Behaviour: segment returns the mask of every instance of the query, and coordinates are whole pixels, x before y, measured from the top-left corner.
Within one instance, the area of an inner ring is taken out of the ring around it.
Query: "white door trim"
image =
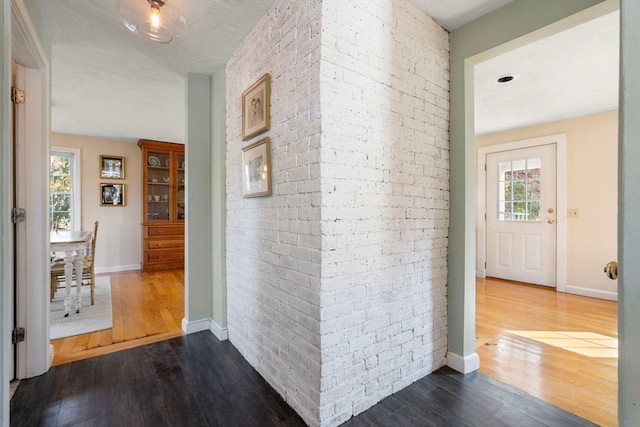
[[[567,225],[566,212],[567,208],[566,193],[566,164],[567,160],[566,133],[540,137],[477,148],[477,158],[476,225],[476,277],[486,277],[486,220],[485,216],[486,208],[486,154],[552,144],[556,144],[557,174],[556,184],[557,188],[557,201],[556,205],[557,213],[556,221],[557,226],[556,277],[556,290],[560,292],[566,292],[567,284]]]
[[[19,285],[20,293],[18,300],[19,326],[27,327],[26,340],[19,344],[16,362],[18,379],[40,375],[47,371],[51,365],[53,353],[49,340],[48,314],[49,310],[49,273],[48,181],[50,138],[49,61],[40,42],[23,0],[11,0],[11,38],[12,56],[19,65],[26,67],[22,77],[25,85],[28,89],[24,112],[26,125],[18,132],[18,150],[23,153],[17,153],[18,171],[17,181],[23,183],[20,196],[27,210],[27,220],[24,232],[29,243],[22,250],[19,242],[15,242],[19,249],[24,251],[22,256],[29,260],[29,266],[18,264],[18,272],[23,269],[22,276],[26,283]],[[10,310],[12,301],[5,301],[3,310]],[[12,378],[10,373],[6,378]]]

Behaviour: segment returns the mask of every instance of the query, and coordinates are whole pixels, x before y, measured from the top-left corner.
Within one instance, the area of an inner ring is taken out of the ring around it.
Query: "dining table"
[[[64,302],[65,312],[65,317],[68,317],[75,302],[76,315],[80,312],[82,299],[81,298],[81,287],[83,264],[85,253],[91,242],[93,231],[88,231],[53,230],[50,234],[50,250],[52,253],[63,252],[64,256],[62,260],[64,262],[65,282],[65,298]],[[74,266],[76,275],[76,294],[72,296],[71,291]]]

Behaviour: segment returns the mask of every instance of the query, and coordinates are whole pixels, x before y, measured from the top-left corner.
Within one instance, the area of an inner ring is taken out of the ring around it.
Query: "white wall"
[[[320,135],[319,84],[320,3],[315,0],[278,0],[245,39],[227,64],[227,149],[226,153],[227,187],[227,270],[228,338],[244,356],[308,423],[317,425],[320,387],[319,309],[320,299],[320,207],[319,154]],[[273,196],[243,199],[241,164],[242,148],[266,136],[271,138]],[[241,93],[268,71],[271,75],[271,130],[243,143],[241,128]]]
[[[141,203],[142,189],[141,150],[136,144],[132,143],[75,135],[51,133],[51,145],[81,149],[81,181],[82,199],[81,203],[82,229],[93,230],[95,220],[99,221],[98,238],[96,248],[96,273],[103,273],[136,269],[141,269],[142,251],[142,207]],[[100,179],[100,155],[124,156],[125,160],[125,180]],[[100,206],[100,183],[125,183],[125,207]]]
[[[437,23],[406,1],[347,2],[333,0],[323,2],[321,69],[322,123],[322,280],[321,295],[322,397],[321,418],[331,425],[337,425],[445,364],[447,322],[446,297],[449,202],[448,94],[449,90],[448,35]]]
[[[567,133],[567,208],[580,210],[578,218],[567,218],[567,291],[582,295],[615,300],[617,296],[617,280],[609,280],[603,272],[603,268],[607,262],[617,259],[617,159],[618,117],[617,110],[604,113],[532,127],[477,137],[475,144],[479,147],[561,133]]]
[[[379,0],[366,2],[278,0],[227,64],[227,267],[229,338],[245,357],[310,425],[335,426],[446,363],[446,265],[448,222],[448,39],[445,30],[406,1]],[[241,148],[265,136],[271,137],[273,197],[242,199]],[[241,93],[264,73],[271,72],[271,131],[241,143]]]

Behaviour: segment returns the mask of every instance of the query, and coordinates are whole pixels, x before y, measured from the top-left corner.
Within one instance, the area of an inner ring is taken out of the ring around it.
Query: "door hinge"
[[[12,330],[12,343],[15,344],[24,341],[26,332],[25,328],[21,327],[18,327]]]
[[[20,89],[21,88],[12,87],[11,90],[11,101],[15,104],[23,104],[25,101],[25,95],[24,90]]]
[[[13,208],[12,211],[12,222],[15,224],[23,222],[27,221],[26,220],[26,213],[25,209],[21,208]]]
[[[484,262],[484,267],[485,271],[487,267],[487,263],[485,262]]]

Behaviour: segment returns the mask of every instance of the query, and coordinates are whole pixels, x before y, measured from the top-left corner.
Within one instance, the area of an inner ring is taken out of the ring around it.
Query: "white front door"
[[[555,287],[556,283],[556,144],[547,145],[487,154],[486,160],[487,172],[486,178],[487,248],[487,275],[491,277]]]

